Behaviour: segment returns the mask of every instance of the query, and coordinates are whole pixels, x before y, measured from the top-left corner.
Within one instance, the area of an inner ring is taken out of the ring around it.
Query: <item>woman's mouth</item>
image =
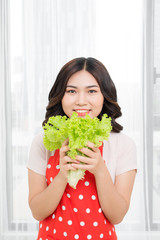
[[[91,110],[87,109],[77,109],[73,111],[77,112],[78,116],[82,116],[81,117],[86,115],[87,113],[88,115]]]

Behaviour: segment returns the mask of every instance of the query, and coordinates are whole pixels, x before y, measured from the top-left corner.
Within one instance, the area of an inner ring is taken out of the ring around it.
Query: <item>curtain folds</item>
[[[1,181],[1,206],[0,238],[4,240],[14,239],[15,240],[36,238],[38,226],[38,222],[33,219],[28,204],[28,200],[27,171],[26,166],[28,159],[28,154],[33,137],[42,130],[42,124],[45,114],[45,109],[48,103],[48,94],[62,65],[73,58],[81,56],[90,56],[94,54],[95,48],[94,34],[95,30],[95,0],[72,0],[68,1],[60,0],[7,0],[3,0],[1,7],[1,37],[2,41],[1,48],[3,52],[1,56],[3,70],[2,74],[2,90],[1,101],[3,114],[1,116],[2,119],[1,124],[2,134],[0,138],[3,157],[0,160],[4,169],[0,169]]]
[[[11,128],[7,129],[7,126],[10,121],[9,116],[11,116],[10,111],[10,106],[11,108],[10,101],[10,48],[9,25],[10,27],[9,20],[9,2],[4,0],[1,0],[0,5],[0,61],[0,87],[1,91],[0,98],[0,112],[1,110],[0,119],[0,155],[1,153],[0,162],[0,213],[1,211],[0,220],[0,233],[4,228],[4,230],[8,230],[8,222],[6,217],[9,213],[9,210],[6,203],[5,205],[3,204],[8,202],[7,176],[11,169],[8,165],[8,170],[7,168],[6,159],[10,156],[11,150],[10,153],[8,152],[9,148],[7,150],[8,142],[8,136],[10,135],[11,137]]]

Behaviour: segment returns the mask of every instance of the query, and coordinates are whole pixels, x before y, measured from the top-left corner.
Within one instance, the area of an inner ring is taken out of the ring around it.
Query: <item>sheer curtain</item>
[[[1,139],[3,155],[0,161],[5,165],[0,170],[3,174],[1,208],[1,230],[0,239],[35,239],[36,237],[38,223],[33,218],[29,209],[28,204],[27,171],[26,167],[31,142],[35,135],[42,130],[42,122],[44,119],[46,106],[48,102],[48,93],[52,86],[58,72],[64,63],[73,58],[80,56],[89,56],[93,55],[95,48],[94,31],[95,33],[95,0],[72,0],[68,1],[60,0],[7,0],[2,2],[7,6],[1,5],[1,13],[5,10],[6,15],[2,15],[3,21],[1,26],[6,29],[2,29],[3,51],[2,59],[4,64],[3,84],[1,89],[4,90],[2,97],[3,108],[2,123],[1,127],[4,133]],[[7,68],[10,65],[11,71]],[[8,37],[7,32],[11,35]],[[11,63],[8,64],[7,59]]]
[[[143,166],[144,162],[144,157],[143,146],[144,142],[143,135],[143,70],[143,30],[144,2],[139,0],[135,1],[130,1],[124,0],[115,2],[103,1],[103,5],[99,4],[97,10],[99,13],[97,20],[96,37],[98,43],[96,46],[96,52],[97,58],[102,59],[109,71],[117,87],[118,99],[120,105],[122,109],[122,117],[118,120],[124,127],[123,132],[133,138],[137,146],[137,151],[138,171],[135,184],[132,195],[130,208],[122,223],[116,226],[119,235],[124,239],[131,239],[139,236],[140,232],[144,232],[146,223],[145,214],[146,209],[145,208],[144,177],[145,171]],[[105,31],[99,27],[104,21],[105,23]],[[99,14],[103,12],[105,8],[105,14]]]
[[[26,165],[31,142],[34,136],[42,130],[41,124],[44,119],[45,109],[48,102],[48,93],[61,66],[72,58],[82,56],[93,56],[104,63],[117,87],[118,99],[124,115],[118,120],[124,127],[124,132],[135,140],[137,147],[138,171],[132,197],[129,211],[121,224],[116,227],[119,240],[137,239],[146,240],[150,239],[155,240],[160,238],[158,230],[160,218],[159,203],[159,162],[160,150],[159,133],[160,129],[159,120],[159,70],[158,59],[159,47],[158,43],[160,28],[157,18],[160,12],[160,8],[154,6],[160,6],[159,0],[152,1],[146,0],[124,0],[120,1],[98,0],[8,0],[1,0],[0,6],[1,14],[0,26],[1,36],[0,54],[1,64],[1,89],[0,100],[1,104],[0,145],[1,154],[0,163],[0,188],[1,192],[0,201],[0,239],[5,240],[14,239],[35,239],[37,232],[37,222],[33,219],[27,203],[28,190],[27,185],[27,172]],[[153,76],[153,69],[156,70]],[[153,51],[155,46],[157,50]]]
[[[7,139],[7,135],[11,136],[11,127],[9,126],[10,118],[9,120],[10,112],[10,60],[9,55],[10,47],[10,43],[9,38],[10,40],[9,27],[9,7],[8,2],[7,2],[3,0],[0,2],[0,88],[1,92],[0,97],[0,112],[1,110],[0,117],[0,152],[1,156],[0,161],[0,214],[1,212],[0,219],[0,234],[3,230],[2,229],[8,230],[8,223],[7,219],[2,216],[8,216],[9,212],[9,205],[6,204],[8,201],[7,195],[8,191],[6,181],[7,177],[9,173],[7,170],[7,159],[10,158],[11,153],[11,149],[9,145],[10,141],[8,143]],[[6,151],[6,146],[8,146],[8,151]],[[0,236],[1,238],[1,233]]]

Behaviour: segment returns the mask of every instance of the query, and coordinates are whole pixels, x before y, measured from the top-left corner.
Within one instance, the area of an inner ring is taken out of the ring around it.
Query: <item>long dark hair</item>
[[[67,83],[70,77],[75,73],[81,70],[85,70],[92,74],[93,76],[97,81],[100,87],[102,93],[104,97],[104,102],[102,110],[98,117],[100,119],[105,112],[108,116],[112,118],[112,131],[117,132],[119,132],[124,128],[114,120],[122,115],[120,106],[118,105],[117,100],[117,95],[116,88],[107,70],[103,64],[99,61],[95,59],[90,57],[89,58],[79,57],[81,58],[76,58],[70,61],[64,65],[57,76],[56,80],[53,86],[50,91],[48,98],[49,102],[47,107],[46,108],[46,109],[45,119],[42,124],[44,126],[47,122],[49,118],[49,117],[59,115],[63,116],[66,115],[63,110],[61,102],[66,90]]]

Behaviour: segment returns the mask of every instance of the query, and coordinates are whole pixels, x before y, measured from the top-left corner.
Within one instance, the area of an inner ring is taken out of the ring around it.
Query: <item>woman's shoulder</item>
[[[137,151],[136,148],[136,144],[132,137],[124,133],[120,132],[121,133],[111,133],[110,136],[108,143],[109,143],[111,149],[116,151],[117,153],[117,157],[119,157],[119,158],[123,156],[123,157],[127,156],[132,155],[135,157]]]
[[[110,165],[114,166],[113,165],[114,161],[115,161],[115,165],[116,167],[115,171],[115,175],[118,175],[130,170],[137,169],[137,162],[136,145],[133,139],[133,138],[126,134],[121,132],[119,133],[111,132],[108,140],[105,144],[106,148],[104,151],[106,159],[107,159],[108,154],[110,158],[109,157]]]
[[[41,132],[36,135],[34,137],[32,141],[32,147],[37,149],[38,150],[39,150],[44,153],[46,153],[46,154],[51,156],[53,155],[55,151],[50,151],[45,148],[43,139],[44,137],[44,132]]]
[[[110,151],[114,151],[118,152],[116,153],[121,155],[123,152],[130,151],[130,149],[136,150],[136,145],[133,139],[133,138],[126,134],[121,132],[117,133],[115,132],[111,132],[108,140],[106,141],[104,141],[104,147],[108,149]]]
[[[125,144],[129,145],[130,143],[132,146],[132,144],[134,145],[135,143],[133,139],[133,138],[126,134],[122,132],[117,133],[115,132],[111,132],[110,134],[109,141],[110,141],[120,144],[125,145],[123,144],[127,145]]]
[[[44,133],[42,132],[36,135],[35,135],[32,141],[29,154],[29,158],[27,166],[30,169],[40,174],[45,175],[46,166],[51,155],[52,156],[53,156],[55,151],[49,152],[51,151],[46,150],[43,141]]]
[[[35,144],[39,145],[44,146],[43,141],[44,134],[45,133],[41,132],[37,134],[33,137],[33,140],[31,141]]]

